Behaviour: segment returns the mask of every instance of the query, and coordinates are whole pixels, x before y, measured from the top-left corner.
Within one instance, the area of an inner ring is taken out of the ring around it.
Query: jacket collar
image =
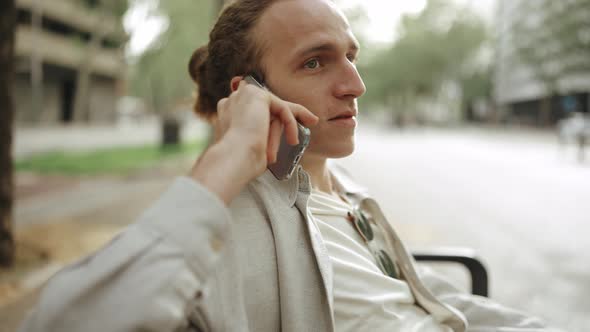
[[[278,192],[278,196],[290,207],[294,207],[299,191],[309,194],[311,191],[311,183],[308,174],[303,170],[301,166],[298,167],[290,179],[282,181],[279,180],[267,169],[256,181],[265,186],[267,186],[274,191]]]

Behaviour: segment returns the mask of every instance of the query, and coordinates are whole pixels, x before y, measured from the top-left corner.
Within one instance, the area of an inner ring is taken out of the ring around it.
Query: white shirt
[[[334,314],[336,331],[404,331],[453,332],[448,326],[437,323],[432,316],[419,307],[415,305],[415,300],[408,285],[405,281],[391,278],[381,272],[362,238],[347,218],[347,213],[353,208],[340,199],[313,189],[309,202],[310,213],[320,232],[329,255],[333,271],[333,292]]]

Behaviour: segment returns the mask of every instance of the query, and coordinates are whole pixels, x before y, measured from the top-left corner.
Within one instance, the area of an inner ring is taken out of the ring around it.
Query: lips
[[[347,112],[343,112],[334,117],[330,118],[329,121],[335,120],[348,119],[356,116],[358,112],[354,111],[345,111]]]

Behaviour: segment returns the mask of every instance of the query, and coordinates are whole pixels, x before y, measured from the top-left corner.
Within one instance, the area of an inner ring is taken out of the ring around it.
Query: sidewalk
[[[159,143],[160,137],[160,124],[157,119],[153,118],[141,122],[115,125],[90,126],[75,124],[77,125],[31,128],[16,127],[14,135],[13,156],[18,159],[35,154],[57,150],[62,151],[68,151],[89,150],[108,147],[146,145]],[[195,118],[184,123],[181,134],[183,141],[193,141],[207,136],[207,125]]]

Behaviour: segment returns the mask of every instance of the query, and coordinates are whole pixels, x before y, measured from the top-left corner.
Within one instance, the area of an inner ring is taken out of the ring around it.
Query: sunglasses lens
[[[360,209],[355,209],[351,212],[348,212],[348,217],[367,244],[374,239],[374,234],[369,219]],[[380,270],[386,275],[399,280],[399,273],[389,255],[383,250],[371,250],[371,245],[369,245],[370,251],[377,260],[377,264]]]
[[[373,240],[374,236],[372,228],[370,224],[369,223],[368,219],[362,211],[358,211],[358,217],[356,221],[357,226],[359,230],[363,235],[367,241],[369,241]]]
[[[382,271],[383,272],[387,275],[393,278],[399,279],[399,276],[396,270],[395,266],[392,261],[388,254],[385,251],[381,250],[379,252],[379,264]]]

